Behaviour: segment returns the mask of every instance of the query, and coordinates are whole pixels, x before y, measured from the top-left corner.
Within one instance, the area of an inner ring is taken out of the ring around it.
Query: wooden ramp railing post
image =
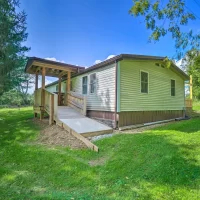
[[[54,120],[54,96],[55,95],[51,94],[49,100],[50,109],[49,107],[50,110],[49,113],[49,123],[50,125],[53,124]]]
[[[87,99],[86,101],[87,97],[85,95],[83,98],[83,115],[86,116],[87,114]]]

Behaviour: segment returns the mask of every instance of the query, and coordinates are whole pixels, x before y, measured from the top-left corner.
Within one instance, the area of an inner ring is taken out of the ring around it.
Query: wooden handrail
[[[78,94],[74,92],[68,92],[67,95],[67,100],[68,106],[69,106],[79,111],[81,114],[86,115],[86,96],[84,95]]]

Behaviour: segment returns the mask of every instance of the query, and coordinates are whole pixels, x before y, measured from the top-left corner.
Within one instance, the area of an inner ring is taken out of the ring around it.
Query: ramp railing
[[[54,120],[58,119],[57,118],[57,114],[58,100],[58,95],[50,92],[44,89],[45,102],[44,109],[49,115],[49,124],[52,124]]]
[[[67,94],[67,98],[68,106],[69,106],[75,109],[81,113],[81,114],[86,116],[86,103],[87,105],[86,97],[85,95],[81,95],[74,92],[68,92]]]
[[[192,99],[186,99],[185,102],[185,107],[188,108],[192,108]]]
[[[34,91],[34,107],[40,107],[41,105],[41,88]]]

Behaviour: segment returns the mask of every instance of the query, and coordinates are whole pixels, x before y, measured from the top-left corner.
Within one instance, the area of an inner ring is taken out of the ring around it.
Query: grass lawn
[[[193,110],[200,111],[200,101],[194,101],[193,104]]]
[[[145,133],[132,135],[129,134],[123,135],[118,134],[112,138],[108,138],[95,142],[100,149],[100,153],[96,153],[89,150],[71,150],[67,148],[57,147],[52,148],[40,145],[34,145],[33,142],[37,137],[39,133],[39,128],[31,122],[30,118],[33,116],[31,108],[24,108],[20,110],[14,109],[0,109],[0,199],[36,199],[40,200],[47,199],[79,199],[83,200],[98,199],[124,199],[154,199],[187,199],[200,199],[200,118],[180,122],[152,130],[146,131]],[[87,163],[96,161],[101,161],[101,165],[91,166]]]

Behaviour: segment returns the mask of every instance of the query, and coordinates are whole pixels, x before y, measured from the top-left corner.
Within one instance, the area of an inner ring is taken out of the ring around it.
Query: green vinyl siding
[[[156,61],[149,61],[123,60],[119,62],[120,64],[120,76],[118,81],[121,83],[118,86],[118,92],[120,92],[120,105],[118,105],[118,112],[129,111],[141,111],[164,110],[183,110],[184,106],[184,79],[174,71],[170,68],[164,68],[160,66],[155,65]],[[148,72],[148,93],[141,93],[141,72]],[[175,80],[175,96],[171,96],[171,80]]]

